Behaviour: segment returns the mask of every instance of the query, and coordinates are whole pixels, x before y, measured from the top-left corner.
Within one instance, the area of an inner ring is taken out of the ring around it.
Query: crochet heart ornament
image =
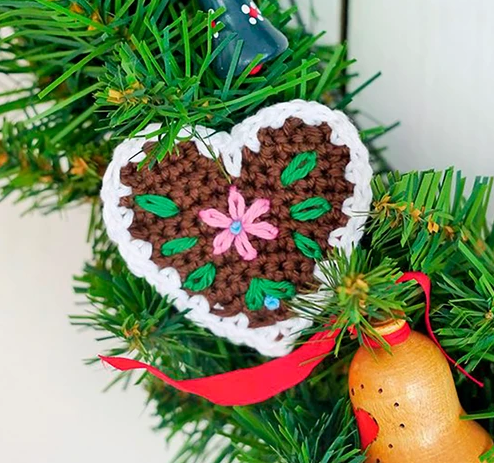
[[[319,262],[326,259],[330,249],[337,246],[349,254],[361,238],[372,195],[370,185],[372,174],[367,150],[360,140],[358,132],[345,115],[317,103],[298,100],[268,107],[233,127],[230,132],[215,132],[204,127],[184,128],[177,138],[176,149],[151,167],[137,167],[159,140],[148,135],[160,127],[153,124],[135,138],[127,140],[117,147],[103,181],[104,219],[109,236],[117,245],[131,272],[145,279],[192,321],[237,344],[245,344],[268,356],[283,356],[292,349],[294,341],[311,322],[309,318],[294,312],[289,302],[299,295],[317,292],[321,282],[317,279]]]

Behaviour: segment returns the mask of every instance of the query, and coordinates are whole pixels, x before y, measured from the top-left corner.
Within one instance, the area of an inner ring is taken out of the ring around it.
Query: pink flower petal
[[[235,238],[234,243],[237,250],[240,255],[243,259],[247,261],[254,260],[257,256],[257,252],[252,246],[249,241],[247,234],[243,229]]]
[[[245,213],[245,201],[242,195],[238,191],[236,187],[232,186],[230,189],[228,201],[229,207],[229,211],[230,215],[233,220],[240,220]]]
[[[227,229],[218,234],[215,238],[213,242],[213,254],[217,255],[222,254],[228,250],[231,246],[236,236]]]
[[[272,225],[267,222],[260,222],[256,223],[251,223],[244,225],[244,230],[250,234],[266,240],[272,240],[277,237],[279,232],[278,228]]]
[[[256,199],[253,203],[248,209],[245,213],[242,218],[242,222],[244,226],[252,222],[256,219],[270,210],[270,201],[266,199]]]
[[[232,224],[232,220],[224,214],[220,212],[215,209],[208,209],[206,210],[201,210],[199,213],[199,218],[207,224],[213,227],[218,228],[227,228]]]

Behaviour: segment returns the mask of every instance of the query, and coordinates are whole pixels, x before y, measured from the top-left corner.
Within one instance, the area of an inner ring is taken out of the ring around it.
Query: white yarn
[[[243,313],[231,317],[221,317],[211,313],[208,300],[202,295],[191,296],[183,289],[178,271],[172,267],[161,269],[151,260],[152,244],[139,240],[133,239],[128,229],[132,224],[134,212],[120,205],[121,198],[132,193],[131,189],[120,182],[120,170],[130,162],[137,163],[146,158],[142,148],[146,142],[158,141],[158,137],[146,138],[146,134],[156,131],[160,126],[152,123],[135,138],[125,141],[116,148],[113,158],[104,176],[101,195],[104,205],[103,214],[109,237],[116,243],[131,272],[146,279],[163,296],[167,296],[179,311],[188,309],[187,318],[236,344],[244,344],[256,349],[263,355],[275,357],[285,355],[291,351],[294,342],[302,330],[310,326],[312,322],[306,318],[294,317],[267,327],[249,328],[249,318]],[[350,161],[346,168],[345,178],[354,185],[354,194],[343,202],[342,212],[350,217],[346,225],[330,232],[328,238],[329,245],[343,249],[348,256],[363,235],[363,228],[372,198],[370,183],[372,176],[368,152],[359,137],[358,131],[342,112],[332,110],[316,102],[296,100],[263,109],[234,127],[230,133],[213,131],[201,126],[183,128],[175,143],[187,138],[196,143],[200,153],[209,158],[221,158],[227,172],[234,177],[240,177],[242,166],[242,149],[244,145],[258,154],[261,146],[257,136],[259,129],[270,127],[280,129],[288,118],[295,117],[310,125],[328,124],[332,128],[331,142],[336,145],[346,145],[350,150]]]

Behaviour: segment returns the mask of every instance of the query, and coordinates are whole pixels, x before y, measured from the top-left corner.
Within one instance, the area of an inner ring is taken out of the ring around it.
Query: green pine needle
[[[345,44],[321,46],[318,35],[307,33],[302,25],[289,22],[296,9],[283,10],[277,0],[263,0],[260,5],[265,16],[288,37],[291,47],[254,77],[248,73],[259,61],[259,57],[237,78],[234,71],[242,46],[238,45],[226,80],[217,77],[210,64],[230,42],[224,40],[215,51],[212,45],[212,21],[217,21],[225,11],[201,12],[197,0],[3,0],[0,4],[0,28],[11,28],[1,43],[0,72],[11,77],[29,73],[30,79],[22,88],[1,93],[0,114],[9,117],[14,110],[25,114],[24,122],[3,122],[0,146],[0,199],[11,196],[44,213],[88,202],[92,207],[88,236],[95,254],[76,281],[76,291],[88,302],[87,311],[71,318],[75,326],[93,330],[101,341],[110,342],[106,355],[125,355],[154,364],[176,379],[205,376],[257,365],[267,361],[251,349],[233,345],[194,325],[146,282],[131,274],[104,232],[99,197],[102,177],[117,143],[133,136],[154,121],[162,126],[151,135],[160,139],[143,164],[152,165],[174,150],[175,139],[184,126],[203,125],[216,130],[230,130],[232,125],[254,114],[260,107],[295,98],[309,98],[357,113],[347,105],[380,75],[371,77],[349,94],[344,89],[354,75]],[[378,339],[371,321],[405,314],[416,329],[421,329],[424,297],[413,283],[396,285],[395,281],[404,270],[420,270],[429,274],[433,283],[432,324],[444,348],[487,384],[482,392],[456,375],[462,406],[494,432],[494,418],[489,410],[494,401],[492,368],[494,364],[494,230],[486,218],[493,179],[478,178],[470,193],[461,174],[449,171],[377,175],[373,183],[374,205],[360,249],[349,258],[335,251],[321,267],[325,280],[322,301],[303,296],[293,303],[295,309],[314,320],[314,328],[302,334],[302,342],[315,331],[326,330],[331,319],[342,332],[337,344],[338,359],[328,357],[307,381],[263,405],[235,409],[213,406],[205,400],[179,392],[146,374],[118,374],[113,382],[126,386],[137,382],[145,387],[168,438],[187,428],[186,440],[176,461],[186,463],[203,462],[206,455],[215,453],[215,462],[364,463],[349,406],[345,371],[358,344],[346,334],[352,325],[361,344],[364,334]],[[370,145],[396,124],[361,131],[362,139]],[[370,146],[377,173],[390,170],[379,147]],[[494,461],[492,451],[484,461]]]

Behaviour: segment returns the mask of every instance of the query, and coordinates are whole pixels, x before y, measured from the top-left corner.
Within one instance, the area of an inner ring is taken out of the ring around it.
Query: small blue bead
[[[269,295],[265,297],[264,302],[265,307],[269,310],[275,310],[279,309],[280,305],[280,299],[279,299]]]
[[[237,235],[242,231],[242,225],[241,221],[234,221],[230,226],[230,230],[232,234]]]

